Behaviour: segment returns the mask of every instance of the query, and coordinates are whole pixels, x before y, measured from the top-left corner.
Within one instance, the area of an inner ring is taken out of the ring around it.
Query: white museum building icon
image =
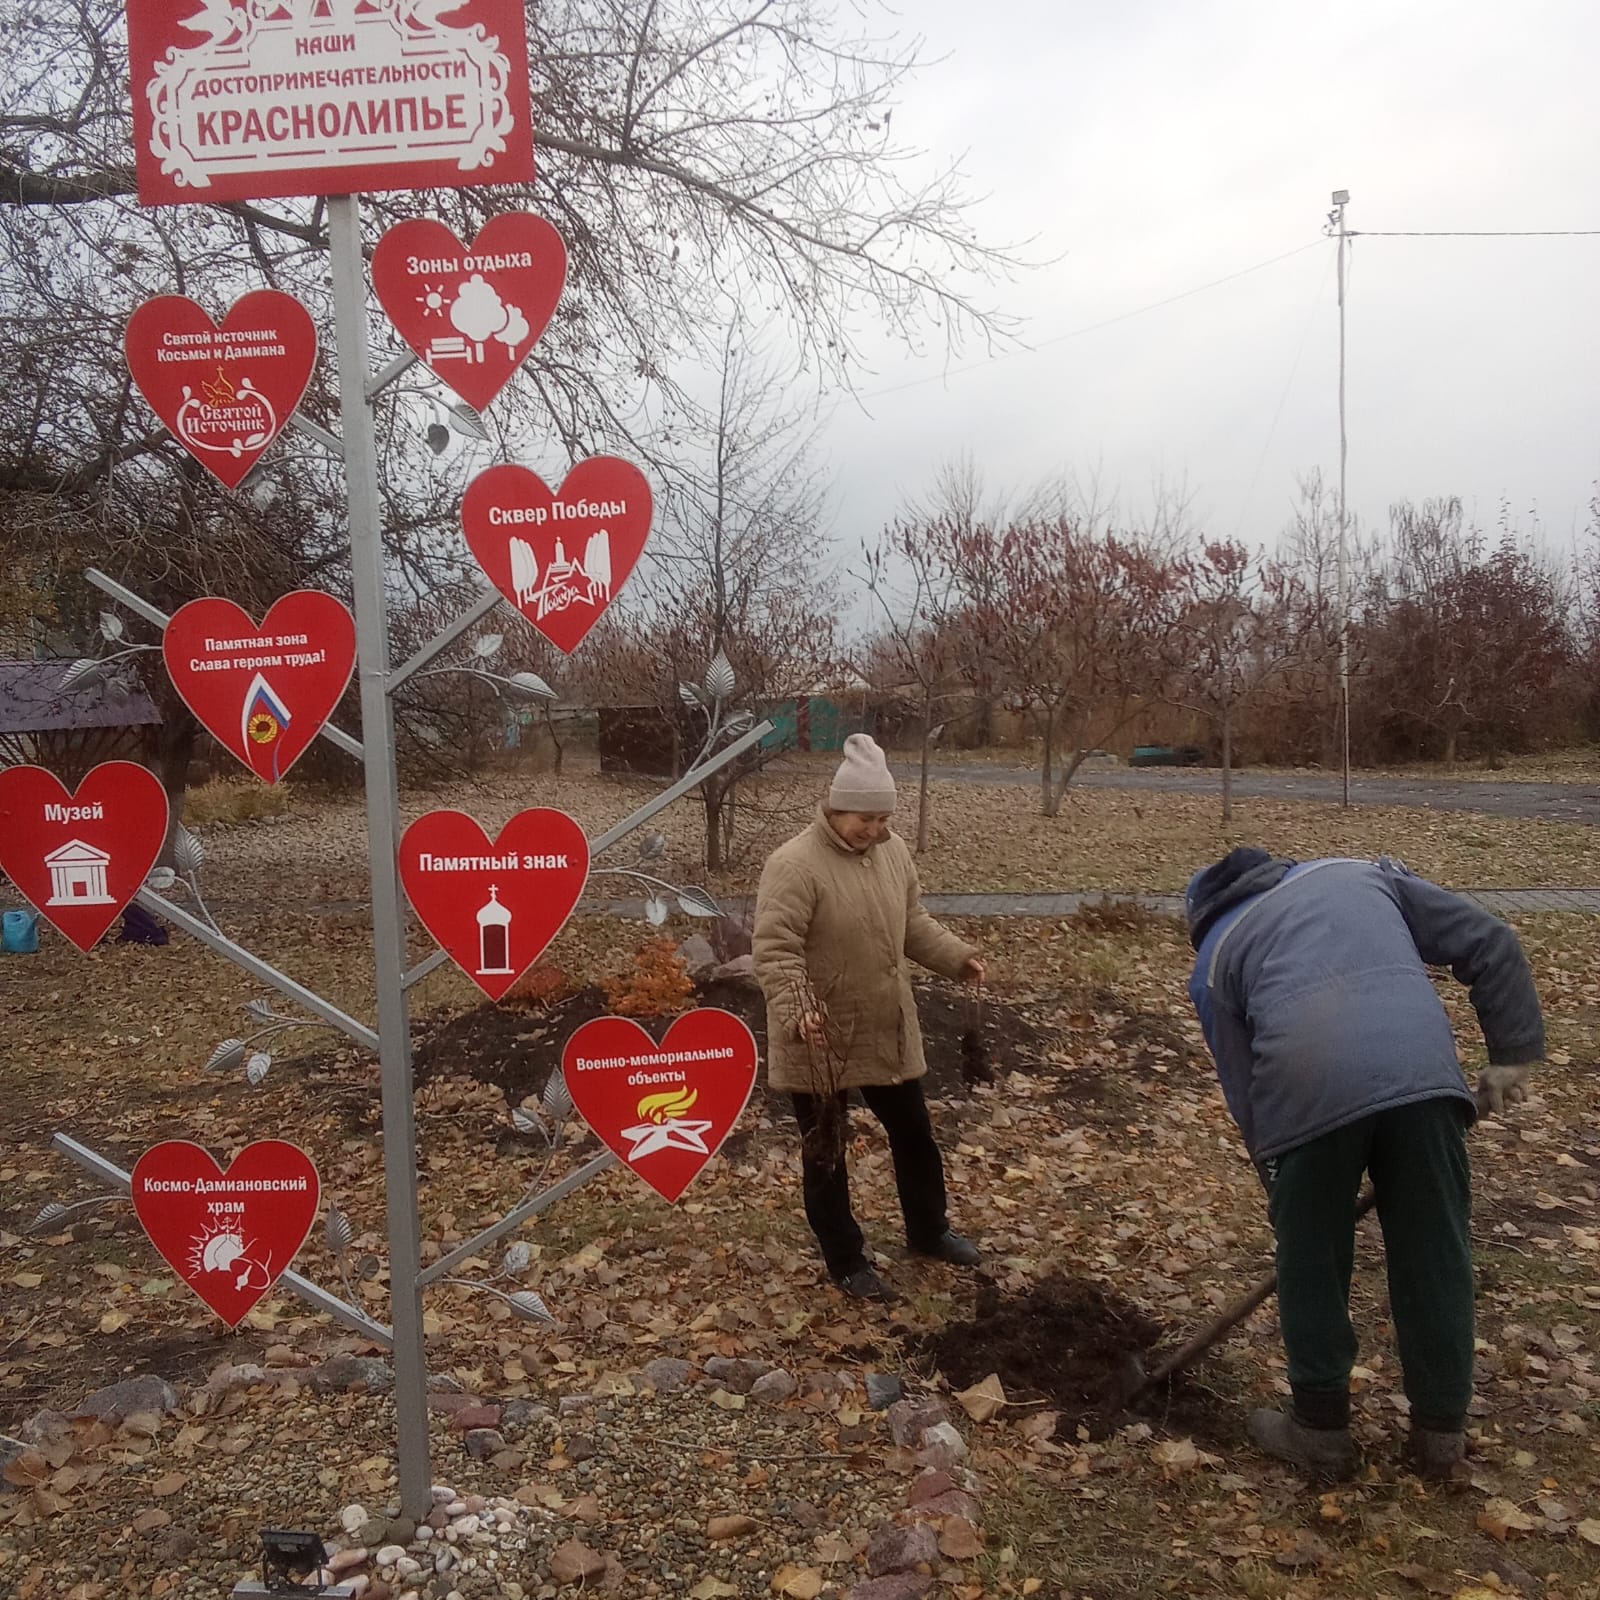
[[[46,855],[45,862],[51,874],[52,893],[47,905],[106,905],[115,903],[115,898],[107,892],[106,870],[111,858],[105,851],[79,840],[72,840]]]
[[[479,931],[480,951],[480,963],[477,969],[478,975],[508,975],[514,972],[509,960],[509,927],[513,914],[497,900],[497,886],[491,885],[489,899],[476,914]]]

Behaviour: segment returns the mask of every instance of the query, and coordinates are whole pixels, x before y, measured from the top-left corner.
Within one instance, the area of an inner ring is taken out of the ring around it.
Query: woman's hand
[[[960,973],[962,981],[980,985],[986,980],[986,964],[981,958],[972,957],[965,962]]]
[[[802,1042],[813,1047],[823,1047],[826,1042],[826,1020],[820,1012],[808,1011],[802,1015],[797,1024],[797,1033]]]

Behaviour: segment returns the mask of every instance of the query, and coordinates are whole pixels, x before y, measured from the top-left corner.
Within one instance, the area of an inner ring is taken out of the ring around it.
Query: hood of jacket
[[[1185,903],[1191,946],[1198,950],[1208,932],[1220,916],[1243,901],[1274,887],[1296,863],[1292,859],[1275,857],[1259,847],[1239,847],[1217,862],[1195,874],[1187,888]]]

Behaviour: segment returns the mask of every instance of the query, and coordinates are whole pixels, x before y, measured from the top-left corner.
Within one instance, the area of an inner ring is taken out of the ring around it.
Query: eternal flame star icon
[[[622,1134],[632,1145],[627,1159],[631,1163],[663,1150],[677,1149],[705,1155],[711,1154],[704,1138],[714,1124],[709,1120],[690,1120],[670,1119],[660,1124],[644,1123],[622,1130]]]

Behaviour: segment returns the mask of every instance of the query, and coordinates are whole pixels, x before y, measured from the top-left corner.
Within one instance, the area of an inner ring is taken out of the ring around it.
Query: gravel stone
[[[774,1369],[763,1374],[750,1386],[749,1395],[751,1399],[764,1404],[779,1404],[793,1397],[798,1389],[797,1380],[789,1373],[781,1369]]]
[[[742,1358],[731,1358],[716,1356],[706,1361],[704,1370],[707,1378],[720,1385],[731,1393],[748,1394],[756,1381],[772,1369],[771,1364],[764,1361]]]
[[[920,1522],[909,1526],[887,1523],[878,1527],[873,1534],[866,1552],[867,1569],[870,1576],[879,1577],[894,1573],[904,1573],[922,1565],[933,1566],[938,1559],[937,1537],[931,1527]]]
[[[848,1591],[846,1600],[919,1600],[933,1587],[933,1577],[915,1573],[897,1573],[871,1580]]]
[[[922,1443],[924,1431],[948,1420],[948,1413],[944,1403],[935,1397],[923,1397],[915,1399],[904,1399],[891,1405],[887,1414],[892,1439],[896,1445],[915,1446]]]
[[[486,1459],[506,1448],[506,1440],[500,1432],[491,1428],[476,1428],[467,1431],[464,1439],[465,1449],[469,1458],[476,1460]]]
[[[340,1354],[314,1368],[308,1376],[309,1386],[320,1395],[362,1389],[370,1393],[390,1392],[394,1385],[394,1373],[390,1364],[378,1357],[359,1357],[348,1354]]]
[[[178,1391],[167,1381],[152,1374],[144,1374],[97,1390],[84,1398],[76,1409],[76,1414],[97,1416],[103,1420],[122,1418],[141,1412],[167,1413],[177,1409],[180,1403]]]
[[[884,1411],[902,1398],[902,1387],[899,1377],[890,1374],[870,1373],[865,1376],[865,1390],[868,1407],[875,1411]]]

